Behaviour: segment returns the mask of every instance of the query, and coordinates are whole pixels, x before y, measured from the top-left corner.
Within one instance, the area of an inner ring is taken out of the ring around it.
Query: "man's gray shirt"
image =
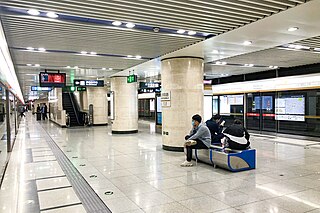
[[[197,140],[195,139],[202,141],[209,149],[211,142],[211,135],[210,131],[206,125],[204,124],[198,124],[200,125],[196,128],[194,128],[191,130],[189,135],[193,135],[187,140]]]

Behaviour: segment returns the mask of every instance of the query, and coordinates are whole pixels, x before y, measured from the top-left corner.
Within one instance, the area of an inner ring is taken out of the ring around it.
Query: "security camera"
[[[154,26],[153,31],[157,33],[158,31],[159,33],[160,29],[159,27],[155,27]]]

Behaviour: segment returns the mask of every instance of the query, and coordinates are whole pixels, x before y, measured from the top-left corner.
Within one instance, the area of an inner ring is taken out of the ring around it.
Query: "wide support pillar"
[[[203,118],[203,104],[204,90],[203,85],[204,63],[203,58],[193,57],[189,57],[178,57],[163,59],[161,63],[161,70],[162,94],[165,93],[169,94],[170,98],[162,97],[162,135],[163,149],[171,151],[183,151],[184,138],[190,131],[191,127],[191,117],[195,114],[200,114]]]
[[[138,93],[137,82],[131,83],[127,83],[127,77],[111,77],[111,91],[113,91],[113,95],[114,99],[113,101],[114,105],[114,119],[112,123],[112,133],[118,134],[122,134],[137,133],[138,131]]]

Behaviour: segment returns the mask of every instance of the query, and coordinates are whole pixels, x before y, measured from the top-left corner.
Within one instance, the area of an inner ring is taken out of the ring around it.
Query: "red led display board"
[[[66,85],[66,74],[64,73],[56,73],[40,72],[39,76],[40,82],[40,86],[43,87],[65,87]]]

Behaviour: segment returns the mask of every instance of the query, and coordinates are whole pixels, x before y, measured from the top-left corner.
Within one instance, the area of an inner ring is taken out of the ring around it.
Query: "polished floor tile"
[[[157,206],[154,206],[143,209],[146,213],[192,213],[192,211],[190,210],[178,203],[174,202],[175,203],[170,203]]]
[[[121,197],[123,198],[117,198],[113,199],[105,200],[104,201],[110,210],[115,213],[117,212],[122,213],[120,212],[125,212],[129,211],[138,210],[139,208],[136,204],[129,199],[125,197]]]
[[[139,207],[144,208],[148,208],[152,206],[160,205],[173,202],[175,201],[163,193],[159,191],[155,191],[155,192],[146,193],[129,196],[129,198],[135,202]]]
[[[193,211],[193,212],[197,212],[201,213],[206,212],[212,212],[230,208],[231,207],[213,198],[207,197],[196,197],[198,198],[193,198],[186,200],[180,201],[179,203],[189,209]]]
[[[72,188],[65,188],[61,189],[57,189],[55,190],[43,191],[38,193],[40,208],[40,210],[43,210],[56,207],[61,207],[66,205],[75,204],[81,203],[81,202],[75,193]]]
[[[38,191],[43,190],[45,190],[59,188],[71,186],[70,182],[68,181],[67,177],[56,177],[58,178],[53,178],[38,180],[36,180],[37,189]]]
[[[59,208],[51,210],[43,211],[40,212],[43,213],[87,213],[87,212],[81,204],[77,204],[79,205],[74,205],[72,206]]]

